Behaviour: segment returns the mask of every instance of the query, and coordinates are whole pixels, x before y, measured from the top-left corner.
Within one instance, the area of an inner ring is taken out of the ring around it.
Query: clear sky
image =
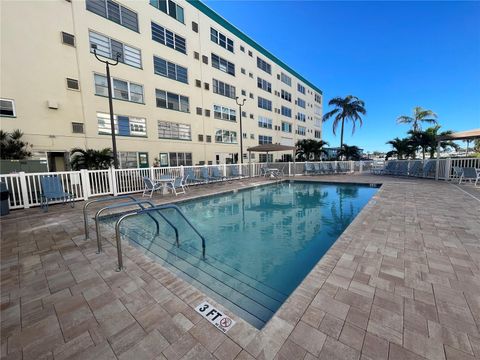
[[[356,145],[368,151],[390,149],[384,142],[397,136],[404,137],[409,125],[396,124],[396,118],[400,115],[410,115],[414,106],[421,106],[437,113],[442,130],[460,131],[480,127],[480,2],[390,2],[258,1],[235,1],[205,0],[206,4],[324,91],[324,112],[330,110],[326,103],[333,97],[351,94],[365,100],[367,111],[363,127],[351,138],[351,126],[347,124],[345,142],[350,145]],[[339,146],[340,135],[333,136],[331,121],[324,123],[323,137],[332,146]]]

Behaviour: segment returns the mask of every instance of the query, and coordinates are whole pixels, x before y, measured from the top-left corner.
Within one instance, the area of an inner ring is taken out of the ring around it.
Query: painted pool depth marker
[[[218,310],[212,305],[205,301],[204,301],[195,308],[196,311],[224,333],[226,333],[229,329],[233,327],[236,322],[235,321]]]

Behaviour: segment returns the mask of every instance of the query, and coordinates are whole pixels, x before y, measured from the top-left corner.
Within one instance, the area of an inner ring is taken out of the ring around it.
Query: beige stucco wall
[[[322,130],[314,125],[314,91],[300,96],[309,104],[304,110],[293,103],[298,96],[297,79],[265,56],[259,55],[272,65],[272,76],[257,68],[256,57],[258,52],[189,4],[183,1],[177,2],[185,9],[185,25],[150,5],[147,1],[117,1],[138,13],[139,34],[87,10],[84,1],[53,0],[49,1],[1,1],[1,60],[0,97],[15,100],[16,118],[0,117],[2,129],[8,131],[18,128],[24,132],[26,140],[32,144],[34,151],[68,151],[74,147],[102,148],[111,146],[110,136],[98,134],[96,112],[108,113],[108,98],[95,95],[93,73],[105,74],[104,65],[98,62],[90,51],[88,33],[90,29],[140,49],[142,53],[142,69],[120,63],[111,69],[113,77],[144,85],[144,105],[114,99],[114,113],[146,118],[148,138],[117,137],[118,151],[148,152],[150,164],[162,152],[193,152],[193,163],[215,161],[215,153],[239,153],[239,144],[217,144],[214,137],[216,129],[234,130],[240,136],[239,123],[213,119],[213,105],[217,104],[232,108],[238,110],[235,100],[213,93],[212,78],[218,79],[236,87],[237,97],[243,88],[247,94],[244,109],[248,116],[243,119],[243,129],[247,136],[244,140],[244,149],[258,144],[258,134],[273,136],[273,143],[282,142],[282,137],[296,140],[314,137],[314,130]],[[187,55],[183,54],[151,40],[151,20],[187,38]],[[153,54],[188,68],[189,85],[153,74]],[[190,100],[190,114],[156,107],[155,92],[157,88],[188,96]],[[192,128],[192,141],[158,139],[157,120],[190,124]],[[210,40],[210,26],[212,26],[234,40],[235,53],[233,54]],[[290,134],[258,127],[258,115],[273,119],[273,126],[280,126],[282,119],[292,123],[294,131]],[[257,95],[273,101],[273,108],[280,108],[282,104],[292,108],[292,118],[288,119],[279,114],[258,108]],[[212,52],[234,63],[236,76],[232,76],[212,67],[210,56]],[[299,125],[307,127],[307,136],[296,135],[297,122],[294,117],[298,109],[311,118]],[[61,31],[75,34],[76,48],[61,43]],[[272,83],[272,93],[268,93],[257,87],[257,75]],[[80,80],[80,91],[67,90],[66,77]],[[292,102],[288,103],[273,93],[282,89],[292,92]],[[84,122],[85,134],[72,134],[72,122]],[[292,86],[288,87],[276,77],[282,71],[292,77]],[[196,78],[211,85],[209,91],[195,87]],[[198,142],[198,134],[212,135],[212,143]],[[196,114],[197,106],[211,111],[210,118]],[[192,31],[192,21],[199,23],[199,34]],[[48,101],[58,104],[57,110],[47,108]],[[201,55],[208,55],[209,65],[202,64]],[[193,59],[195,51],[200,53],[200,60]],[[240,44],[246,48],[245,52],[240,52]],[[246,68],[246,75],[241,74],[241,68]],[[255,99],[249,98],[249,93],[254,93]],[[248,55],[249,49],[253,52],[253,58]],[[255,139],[250,139],[250,134],[255,134]],[[253,78],[247,76],[251,71]]]

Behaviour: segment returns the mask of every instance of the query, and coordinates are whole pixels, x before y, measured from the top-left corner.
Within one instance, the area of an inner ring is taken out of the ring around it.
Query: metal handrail
[[[167,209],[173,209],[177,211],[187,223],[196,233],[200,237],[202,241],[202,257],[205,261],[205,251],[206,247],[205,242],[205,238],[201,234],[195,227],[185,216],[181,210],[175,205],[169,204],[167,205],[162,205],[145,209],[130,213],[124,215],[118,219],[115,226],[116,236],[117,253],[118,259],[118,266],[117,271],[121,271],[123,268],[123,258],[121,245],[121,241],[120,226],[123,220],[130,217],[147,213],[155,211],[160,214],[160,210]],[[178,247],[178,241],[177,244]]]
[[[84,222],[85,236],[85,240],[89,240],[89,234],[88,223],[87,210],[88,206],[92,204],[92,203],[103,202],[121,200],[128,198],[134,201],[136,201],[135,197],[131,195],[122,195],[111,198],[103,198],[91,200],[86,202],[83,208]]]
[[[142,210],[146,210],[142,204],[148,204],[152,208],[156,206],[151,201],[145,200],[136,200],[131,202],[116,204],[105,207],[97,211],[95,215],[95,219],[97,239],[97,243],[98,249],[97,253],[101,253],[102,249],[101,240],[101,236],[99,222],[100,214],[107,210],[112,209],[129,206],[133,206],[138,205]],[[159,211],[158,215],[160,215],[165,221],[169,225],[174,229],[175,233],[177,246],[179,246],[179,239],[178,230],[176,226],[162,214]],[[158,221],[151,214],[147,214],[156,224],[156,237],[159,234],[160,228]]]

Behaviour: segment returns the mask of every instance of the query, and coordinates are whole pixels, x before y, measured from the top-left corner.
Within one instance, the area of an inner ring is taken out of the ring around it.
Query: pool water
[[[166,210],[162,211],[179,229],[180,246],[176,248],[173,230],[161,220],[160,236],[155,237],[153,221],[144,215],[131,218],[122,223],[122,232],[133,245],[143,248],[146,253],[167,266],[220,303],[258,328],[262,327],[301,282],[376,192],[378,188],[361,185],[332,184],[309,182],[284,182],[277,184],[262,186],[236,192],[183,202],[178,205],[187,217],[206,239],[206,260],[201,260],[201,240],[174,211]]]

